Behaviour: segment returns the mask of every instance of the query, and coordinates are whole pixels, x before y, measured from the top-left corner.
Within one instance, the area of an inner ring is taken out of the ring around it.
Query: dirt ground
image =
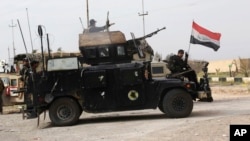
[[[43,115],[40,116],[40,124],[37,128],[37,119],[23,120],[22,118],[22,114],[16,113],[8,107],[4,107],[5,113],[4,115],[0,115],[0,140],[9,141],[84,141],[82,140],[91,141],[95,141],[99,140],[106,141],[163,141],[225,141],[229,141],[229,126],[232,124],[250,124],[250,89],[249,85],[241,85],[239,86],[212,86],[214,102],[210,103],[206,102],[194,102],[194,108],[192,114],[186,118],[174,119],[166,118],[158,109],[154,110],[129,111],[125,112],[116,112],[101,114],[95,114],[83,113],[78,124],[73,126],[65,127],[54,127],[52,126],[48,116],[43,121]]]

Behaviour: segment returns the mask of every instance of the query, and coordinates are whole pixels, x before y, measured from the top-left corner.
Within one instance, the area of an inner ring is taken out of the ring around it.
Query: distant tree
[[[167,62],[170,58],[170,57],[174,55],[173,53],[169,54],[165,57],[164,61],[165,59]]]
[[[60,46],[57,50],[57,52],[62,52],[62,48]]]
[[[235,59],[234,59],[231,64],[232,68],[234,64],[235,68],[235,70],[231,70],[233,71],[230,73],[232,73],[232,77],[235,77],[237,74],[239,72],[237,63]]]
[[[240,72],[244,74],[243,75],[246,77],[249,77],[250,70],[249,69],[249,59],[241,59],[239,56],[240,66]]]
[[[219,68],[214,70],[216,70],[216,75],[218,76],[220,72],[220,69]]]
[[[36,49],[32,50],[32,54],[39,52],[37,51],[39,50]]]

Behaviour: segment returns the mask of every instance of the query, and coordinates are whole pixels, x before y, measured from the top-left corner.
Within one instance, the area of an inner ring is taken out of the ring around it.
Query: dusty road
[[[20,113],[0,115],[0,140],[9,141],[71,141],[100,141],[98,140],[107,141],[135,141],[140,140],[153,141],[157,140],[172,141],[229,141],[229,124],[250,124],[250,94],[249,90],[246,86],[228,87],[212,87],[214,99],[215,99],[213,103],[199,102],[195,102],[193,111],[189,118],[174,119],[166,118],[158,109],[154,110],[131,111],[127,112],[121,112],[101,114],[95,114],[83,113],[79,122],[77,125],[68,127],[55,127],[51,126],[48,114],[46,120],[43,120],[43,115],[39,116],[42,118],[40,125],[37,129],[37,119],[26,120],[22,120]]]

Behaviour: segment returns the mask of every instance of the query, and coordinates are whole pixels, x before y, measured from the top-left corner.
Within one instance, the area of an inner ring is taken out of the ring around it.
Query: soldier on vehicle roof
[[[99,27],[96,26],[96,22],[98,22],[93,19],[91,19],[90,22],[90,24],[88,28],[88,32],[97,32],[104,31],[104,30],[109,28],[112,24],[109,24],[107,21],[106,25]]]

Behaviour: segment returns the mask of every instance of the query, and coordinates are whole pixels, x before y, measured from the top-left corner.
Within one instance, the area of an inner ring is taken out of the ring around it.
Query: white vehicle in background
[[[155,78],[164,78],[169,74],[171,73],[169,69],[167,68],[167,64],[164,62],[152,62],[151,65],[151,69],[152,77]]]
[[[10,84],[7,88],[7,92],[10,96],[10,99],[11,103],[16,104],[20,104],[24,103],[24,93],[22,92],[18,93],[14,93],[14,91],[18,91],[23,88],[24,83],[19,79],[21,78],[20,75],[9,75],[10,83],[8,84]]]
[[[19,90],[23,87],[23,83],[20,79],[20,75],[14,74],[1,73],[0,76],[0,77],[4,83],[5,87],[5,89],[2,95],[3,101],[3,105],[5,106],[9,106],[19,104],[23,104],[24,102],[24,94],[22,93],[14,93],[14,91],[18,91]]]

